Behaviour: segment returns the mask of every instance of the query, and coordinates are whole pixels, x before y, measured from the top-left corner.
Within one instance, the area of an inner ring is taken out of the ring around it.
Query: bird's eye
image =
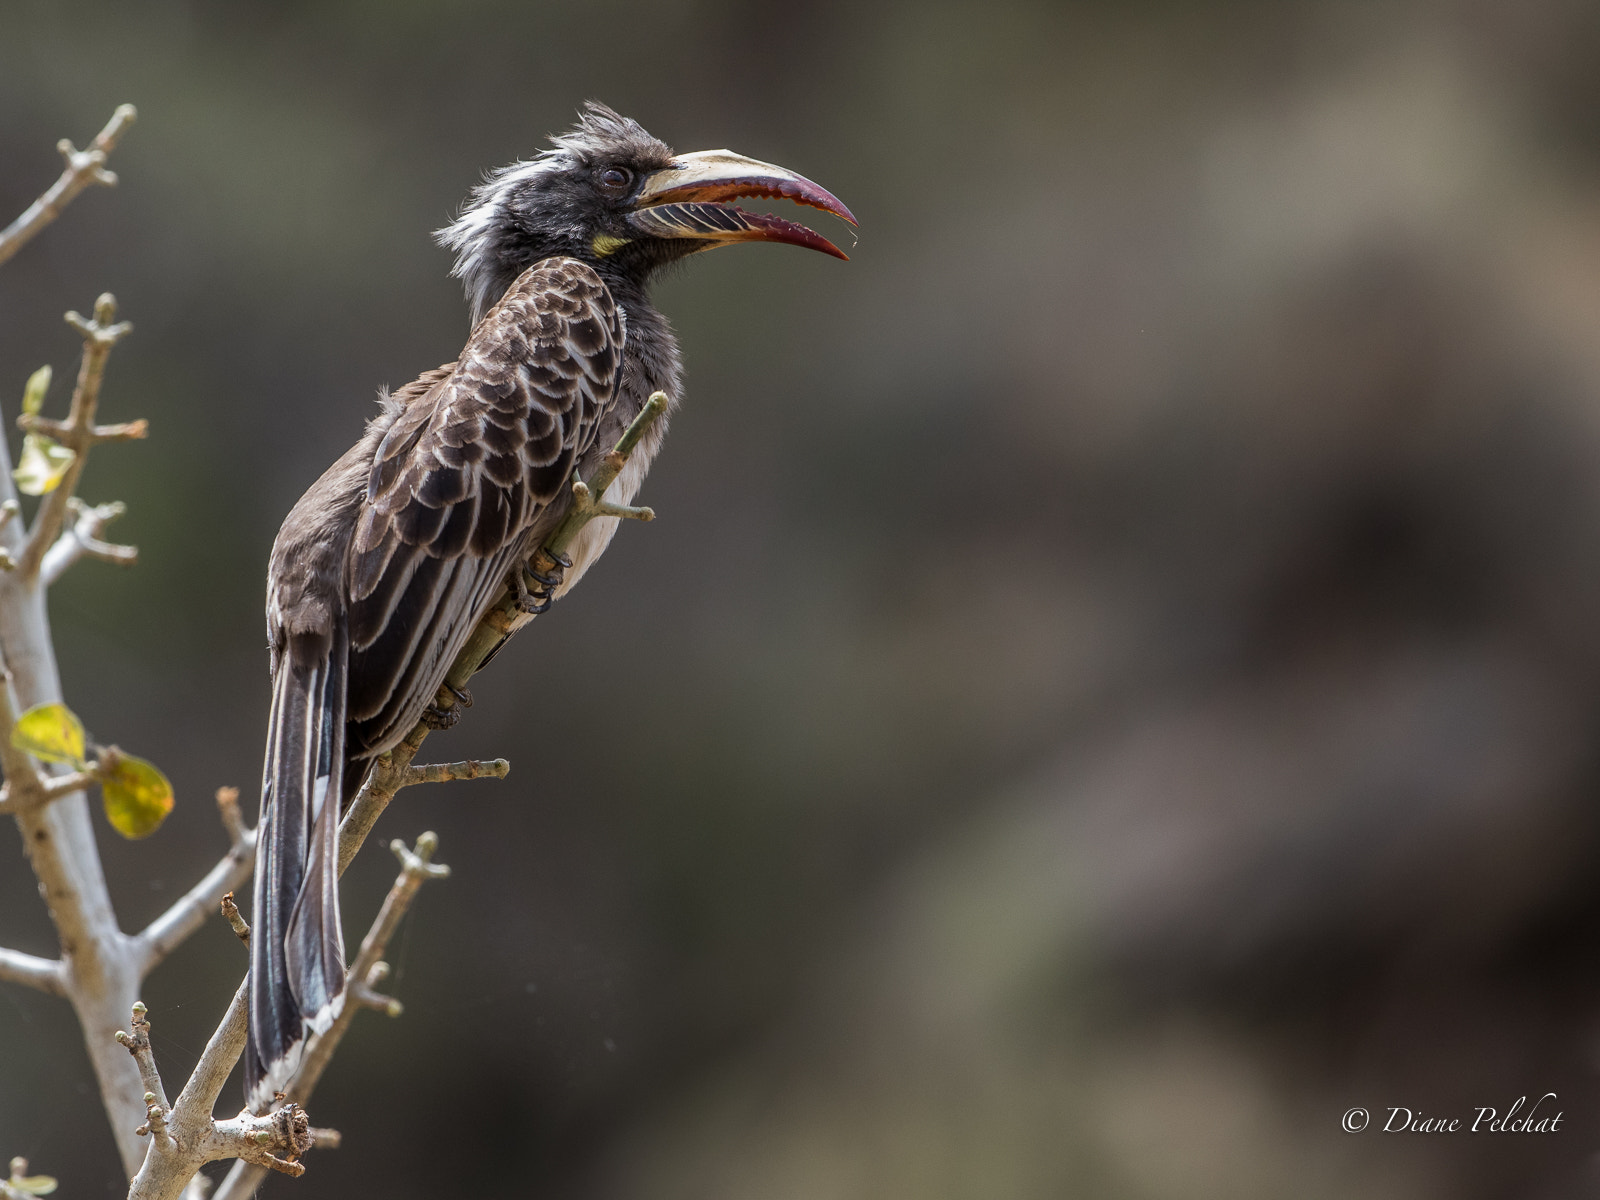
[[[608,191],[619,192],[625,189],[632,181],[632,173],[624,168],[613,167],[603,170],[600,174],[599,179],[602,186]]]

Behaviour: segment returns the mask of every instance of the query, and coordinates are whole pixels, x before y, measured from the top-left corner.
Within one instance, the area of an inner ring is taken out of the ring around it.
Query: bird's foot
[[[513,572],[512,581],[517,597],[517,603],[520,610],[531,615],[537,615],[549,610],[554,600],[554,593],[562,586],[565,570],[574,564],[567,555],[553,555],[542,549],[530,563]],[[546,563],[550,564],[542,570],[535,568]],[[534,585],[531,589],[528,585],[529,579]]]
[[[553,603],[553,598],[543,592],[535,592],[529,588],[523,577],[524,571],[520,568],[512,573],[511,582],[516,592],[516,602],[519,610],[525,614],[538,615],[548,610]]]
[[[431,704],[423,710],[420,720],[431,730],[437,731],[448,729],[458,723],[461,717],[461,709],[458,705],[444,708]]]
[[[455,698],[462,708],[469,708],[473,706],[474,699],[470,690],[466,688],[458,688],[446,681],[443,685]]]

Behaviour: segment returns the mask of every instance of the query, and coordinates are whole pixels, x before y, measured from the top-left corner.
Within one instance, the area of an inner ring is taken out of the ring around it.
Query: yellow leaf
[[[36,415],[40,412],[52,379],[52,369],[48,364],[36,370],[29,378],[26,384],[22,404],[22,412],[28,415]]]
[[[43,435],[30,433],[25,436],[19,462],[13,473],[19,492],[31,496],[42,496],[56,488],[75,459],[74,451]]]
[[[21,1178],[14,1177],[6,1182],[15,1190],[27,1194],[39,1196],[49,1195],[57,1190],[58,1182],[54,1177],[40,1175]]]
[[[20,716],[14,727],[11,740],[14,746],[43,760],[68,763],[80,769],[84,768],[86,740],[84,728],[78,717],[62,704],[35,705]]]
[[[102,793],[107,819],[118,832],[128,839],[142,838],[154,832],[174,807],[173,790],[167,778],[148,761],[120,753],[108,756],[100,775]]]

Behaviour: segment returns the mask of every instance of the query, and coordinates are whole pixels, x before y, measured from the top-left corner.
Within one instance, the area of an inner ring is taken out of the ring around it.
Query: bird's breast
[[[668,409],[645,434],[603,497],[610,502],[626,506],[633,503],[665,436],[668,415],[677,405],[681,388],[681,365],[676,340],[664,318],[655,308],[630,297],[619,305],[626,327],[622,374],[616,403],[603,421],[582,469],[583,477],[592,477],[594,467],[610,451],[653,393],[659,389],[668,395]],[[562,587],[555,594],[558,598],[570,590],[608,547],[620,523],[620,518],[606,517],[590,520],[566,551],[574,564],[566,570]]]
[[[574,586],[592,564],[606,551],[622,520],[615,517],[599,517],[590,521],[568,547],[568,553],[573,565],[565,571],[562,586],[554,593],[558,599]],[[630,458],[606,492],[604,497],[615,504],[630,505],[638,493],[649,467],[649,459],[642,446]]]

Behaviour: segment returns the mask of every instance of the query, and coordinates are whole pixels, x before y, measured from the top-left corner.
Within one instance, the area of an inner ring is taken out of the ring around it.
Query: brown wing
[[[573,259],[550,259],[524,273],[476,327],[454,370],[409,404],[388,429],[372,460],[365,499],[347,561],[351,661],[348,704],[349,750],[354,757],[379,753],[393,745],[413,725],[436,691],[451,661],[516,564],[527,555],[527,536],[550,505],[565,505],[574,462],[592,443],[601,418],[614,402],[621,373],[623,326],[617,305],[596,272]]]

